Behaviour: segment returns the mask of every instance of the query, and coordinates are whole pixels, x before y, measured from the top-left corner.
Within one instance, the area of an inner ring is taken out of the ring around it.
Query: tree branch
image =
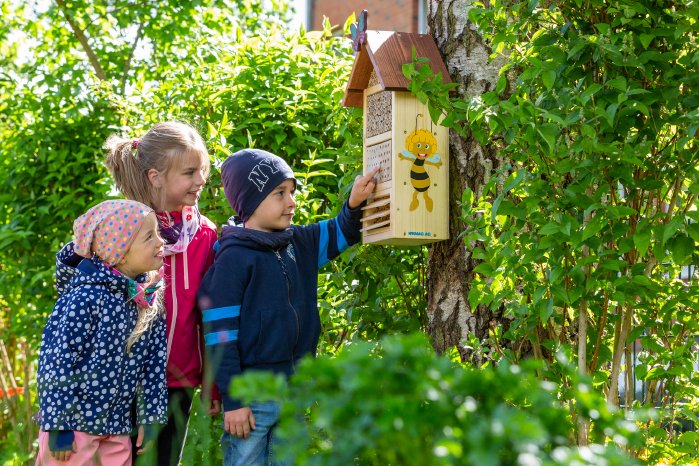
[[[124,92],[130,66],[132,60],[137,46],[142,36],[143,28],[144,27],[143,23],[140,23],[135,38],[128,56],[125,63],[120,83],[121,94],[125,93]]]
[[[106,80],[107,76],[99,63],[98,57],[90,46],[84,33],[73,20],[68,13],[64,0],[55,0],[59,8],[63,13],[73,32],[75,37],[80,43],[87,54],[89,61],[96,73],[97,77],[101,80]]]

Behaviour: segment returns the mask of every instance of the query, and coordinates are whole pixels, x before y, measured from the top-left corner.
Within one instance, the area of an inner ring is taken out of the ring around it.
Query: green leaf
[[[670,222],[662,227],[662,239],[661,244],[665,245],[668,240],[679,230],[683,223],[683,218],[679,217],[674,217]]]
[[[583,100],[583,102],[586,102],[593,96],[602,89],[602,85],[601,85],[597,83],[593,83],[585,89],[581,96]]]
[[[692,255],[695,249],[695,241],[690,237],[683,235],[677,235],[668,242],[668,246],[673,256],[675,262],[680,265],[689,265],[691,262]]]
[[[651,230],[646,223],[641,223],[637,228],[635,233],[633,236],[633,241],[636,248],[640,256],[645,256],[649,246],[651,238]]]
[[[626,92],[627,84],[626,78],[623,76],[619,76],[606,82],[606,85],[610,87],[618,90],[624,92]]]
[[[607,220],[602,216],[594,216],[588,223],[584,228],[582,236],[583,241],[593,236],[597,235],[607,224]]]
[[[560,232],[560,225],[554,222],[549,222],[540,229],[539,232],[542,235],[549,235]]]
[[[504,192],[497,196],[497,197],[493,203],[491,209],[491,221],[494,222],[496,218],[500,203],[502,202],[504,196]]]
[[[694,241],[699,242],[699,224],[695,223],[690,223],[685,225],[685,228],[688,234]]]
[[[544,84],[547,89],[552,89],[555,82],[556,76],[556,72],[553,70],[547,70],[542,73],[542,79]]]
[[[644,49],[648,49],[649,46],[655,37],[655,36],[656,35],[643,33],[639,35],[639,39]]]
[[[548,319],[553,315],[553,298],[549,298],[544,304],[545,305],[540,306],[540,323],[545,324]]]
[[[496,86],[496,93],[498,94],[502,94],[506,88],[507,86],[507,76],[505,73],[501,73],[498,79]]]

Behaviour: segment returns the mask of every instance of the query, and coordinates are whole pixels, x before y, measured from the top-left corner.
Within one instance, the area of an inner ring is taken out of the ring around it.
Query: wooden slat
[[[371,230],[379,228],[390,224],[390,219],[385,221],[369,225],[366,226],[359,231],[363,232],[367,232]]]
[[[390,215],[390,211],[389,211],[384,210],[380,211],[362,218],[361,220],[362,222],[366,222],[377,218],[385,217]]]
[[[391,139],[392,135],[392,131],[387,131],[387,132],[379,134],[378,135],[367,138],[366,139],[364,145],[366,147],[374,145]]]
[[[370,203],[363,207],[362,206],[362,210],[367,210],[384,206],[390,203],[390,197],[386,197],[386,198],[381,200]]]

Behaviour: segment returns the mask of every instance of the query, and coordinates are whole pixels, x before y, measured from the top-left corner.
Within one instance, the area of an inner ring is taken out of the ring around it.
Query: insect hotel
[[[445,82],[450,82],[448,73],[432,37],[428,35],[385,31],[366,31],[366,12],[362,12],[358,25],[352,27],[355,52],[355,59],[343,102],[345,106],[363,108],[364,123],[363,134],[363,161],[364,173],[368,173],[376,166],[380,167],[377,187],[364,208],[362,222],[363,242],[390,245],[416,245],[449,239],[448,169],[448,130],[431,120],[427,107],[407,90],[408,81],[401,72],[403,64],[412,63],[412,51],[415,47],[417,57],[427,57],[434,74],[441,72]]]

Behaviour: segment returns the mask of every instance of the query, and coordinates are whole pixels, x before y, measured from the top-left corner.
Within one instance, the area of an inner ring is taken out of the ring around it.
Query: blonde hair
[[[136,324],[133,330],[129,336],[126,343],[126,349],[129,353],[132,346],[144,333],[148,331],[156,320],[163,317],[163,312],[161,286],[155,293],[152,304],[147,307],[137,306],[138,312]],[[153,285],[159,281],[160,277],[156,271],[149,272],[149,279],[145,287]]]
[[[127,198],[141,202],[156,210],[161,210],[163,201],[163,190],[153,186],[148,176],[148,171],[154,169],[164,175],[171,169],[181,163],[184,155],[193,152],[205,155],[206,169],[205,176],[208,176],[210,165],[208,154],[205,143],[196,129],[189,125],[178,121],[169,121],[155,124],[148,132],[139,139],[126,139],[116,135],[110,136],[106,141],[104,147],[108,152],[105,163],[121,193]]]

